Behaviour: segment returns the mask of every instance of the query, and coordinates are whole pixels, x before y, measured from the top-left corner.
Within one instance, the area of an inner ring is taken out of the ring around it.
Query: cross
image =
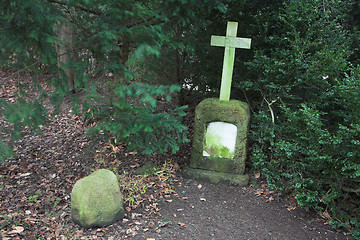
[[[220,100],[229,101],[230,97],[230,93],[233,70],[235,53],[235,48],[250,49],[251,42],[251,38],[237,38],[236,36],[237,32],[238,24],[237,22],[228,22],[227,24],[226,37],[220,36],[211,36],[211,46],[218,46],[225,47],[223,67],[221,84],[220,93]]]

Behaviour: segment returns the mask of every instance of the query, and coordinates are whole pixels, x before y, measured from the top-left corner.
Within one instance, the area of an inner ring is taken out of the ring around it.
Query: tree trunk
[[[63,69],[66,75],[67,79],[67,85],[68,89],[74,92],[75,82],[76,81],[75,70],[73,66],[72,66],[77,60],[77,58],[74,49],[74,34],[69,24],[70,23],[62,23],[61,28],[60,26],[59,38],[63,41],[59,43],[58,52],[58,66]]]
[[[130,48],[130,44],[127,38],[125,37],[124,36],[122,40],[121,53],[121,62],[125,67],[127,60],[128,62]]]

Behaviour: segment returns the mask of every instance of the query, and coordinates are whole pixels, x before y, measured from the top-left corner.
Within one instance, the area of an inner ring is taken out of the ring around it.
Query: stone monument
[[[249,179],[247,174],[244,175],[247,145],[247,137],[250,115],[249,108],[246,103],[236,100],[230,100],[230,93],[235,53],[235,48],[239,48],[250,49],[251,39],[245,38],[236,38],[238,22],[228,22],[227,27],[226,36],[211,36],[211,45],[225,47],[224,59],[221,84],[219,99],[205,99],[196,107],[195,114],[195,128],[191,161],[189,167],[184,168],[183,174],[188,177],[209,181],[213,183],[222,183],[233,184],[243,186],[248,184]]]

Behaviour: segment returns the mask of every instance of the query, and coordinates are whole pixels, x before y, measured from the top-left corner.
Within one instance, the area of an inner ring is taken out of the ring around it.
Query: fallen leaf
[[[329,213],[325,210],[324,212],[320,212],[320,216],[326,219],[331,219],[331,217]]]
[[[168,222],[159,222],[159,227],[162,228],[168,226]]]
[[[286,208],[288,209],[286,210],[291,211],[296,209],[296,207],[294,206],[290,206]]]
[[[174,200],[169,199],[165,201],[167,201],[168,202],[170,203]]]
[[[50,223],[50,219],[48,218],[44,218],[43,217],[42,222],[49,224]]]
[[[178,222],[178,225],[182,226],[181,227],[185,226],[185,223]]]
[[[181,199],[187,200],[188,198],[189,197],[184,197]]]
[[[24,231],[24,227],[20,226],[16,226],[12,228],[14,229],[6,234],[11,235],[12,235],[20,233]]]
[[[131,210],[131,208],[129,207],[125,207],[125,208],[129,213]]]
[[[24,174],[20,174],[19,177],[25,177],[31,175],[33,173],[22,173]]]
[[[200,184],[197,186],[200,190],[202,188],[202,184]]]
[[[260,176],[260,172],[256,173],[255,172],[254,176],[257,180]]]

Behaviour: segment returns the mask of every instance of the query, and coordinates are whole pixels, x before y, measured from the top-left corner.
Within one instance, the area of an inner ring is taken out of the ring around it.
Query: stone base
[[[215,184],[221,183],[235,185],[240,186],[244,186],[248,185],[249,181],[249,177],[247,174],[243,175],[218,172],[200,169],[191,168],[189,167],[185,167],[182,172],[182,173],[185,178],[192,178],[198,180],[209,182]]]

